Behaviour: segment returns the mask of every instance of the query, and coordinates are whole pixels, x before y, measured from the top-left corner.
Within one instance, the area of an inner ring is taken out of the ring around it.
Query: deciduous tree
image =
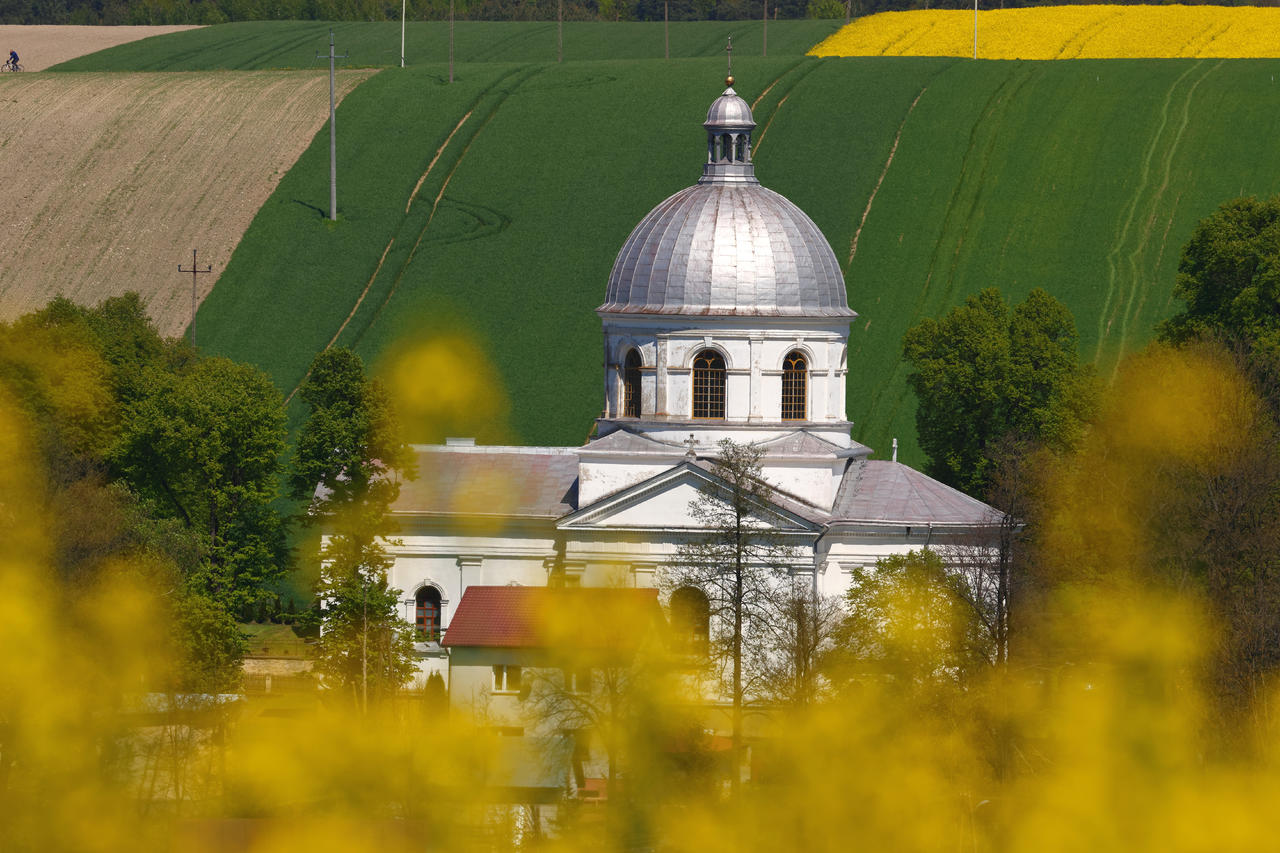
[[[299,436],[291,480],[294,496],[310,499],[310,519],[323,522],[327,535],[319,550],[320,574],[317,593],[323,609],[320,670],[337,688],[351,692],[362,708],[398,690],[414,673],[412,627],[397,615],[400,591],[388,586],[388,572],[394,561],[385,549],[396,529],[388,510],[400,492],[400,476],[413,476],[412,455],[401,438],[388,395],[379,382],[366,377],[361,359],[349,350],[338,348],[317,355],[299,394],[310,410]]]
[[[984,496],[991,484],[995,445],[1010,436],[1022,442],[1058,449],[1067,449],[1077,444],[1096,405],[1097,383],[1091,367],[1079,361],[1075,323],[1066,306],[1038,288],[1011,311],[998,290],[988,287],[938,320],[927,317],[907,331],[903,341],[904,354],[913,369],[907,380],[918,397],[917,431],[922,449],[929,455],[929,474],[972,495]]]
[[[734,766],[730,779],[735,791],[740,780],[743,710],[747,703],[770,696],[766,681],[777,674],[774,667],[766,663],[787,652],[771,646],[778,620],[785,615],[780,607],[794,570],[801,567],[799,553],[778,533],[779,518],[772,502],[774,490],[761,476],[761,449],[726,439],[719,442],[719,453],[710,466],[711,479],[689,507],[700,528],[660,572],[660,586],[667,595],[686,586],[702,591],[709,604],[710,625],[709,652],[712,666],[718,673],[721,692],[731,700]]]

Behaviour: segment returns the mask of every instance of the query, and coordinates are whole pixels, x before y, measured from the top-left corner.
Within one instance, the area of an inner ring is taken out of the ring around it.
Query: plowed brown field
[[[0,321],[42,306],[59,293],[85,305],[131,290],[139,291],[163,333],[180,334],[191,320],[191,280],[177,273],[178,264],[189,264],[193,247],[213,266],[213,275],[199,276],[198,295],[201,300],[212,288],[254,215],[328,118],[328,79],[325,71],[207,73],[0,75],[0,286]],[[339,75],[340,96],[374,72],[350,72]]]
[[[49,25],[14,26],[0,26],[0,47],[3,51],[3,58],[7,58],[9,50],[17,50],[25,71],[38,71],[77,57],[148,37],[197,28],[193,26],[94,26]]]

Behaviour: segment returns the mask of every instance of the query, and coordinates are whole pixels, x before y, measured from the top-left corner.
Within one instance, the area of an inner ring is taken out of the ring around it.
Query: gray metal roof
[[[597,310],[602,313],[669,314],[757,316],[856,317],[849,308],[844,281],[833,251],[813,221],[784,197],[755,183],[704,183],[682,190],[658,205],[634,229],[617,258],[608,283],[606,302]]]
[[[730,85],[714,102],[709,109],[704,127],[712,130],[753,129],[755,125],[750,107]]]
[[[416,480],[403,482],[399,497],[391,509],[396,513],[412,514],[557,518],[576,509],[578,465],[576,449],[563,448],[415,446],[418,475]]]
[[[716,148],[716,135],[726,131],[749,134],[754,125],[749,105],[730,88],[712,103],[705,126],[708,132],[708,159],[699,183],[673,195],[654,208],[634,229],[617,257],[610,276],[605,303],[597,309],[599,313],[723,316],[853,317],[839,265],[824,235],[807,215],[784,197],[761,186],[755,177],[748,144],[734,155]]]
[[[997,523],[1001,514],[992,507],[903,464],[889,460],[853,460],[845,473],[831,513],[832,521],[919,524],[962,525],[982,525]]]

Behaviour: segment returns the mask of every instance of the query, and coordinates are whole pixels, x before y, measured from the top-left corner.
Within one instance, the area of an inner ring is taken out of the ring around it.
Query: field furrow
[[[327,118],[327,75],[310,72],[254,72],[229,74],[158,74],[6,75],[0,79],[0,174],[4,174],[9,213],[0,229],[0,318],[10,319],[62,294],[86,304],[129,290],[139,290],[163,333],[180,334],[190,321],[190,283],[175,272],[193,248],[214,265],[214,275],[200,277],[197,294],[201,299],[211,290],[257,211]],[[370,71],[343,74],[340,87],[343,94],[368,77]]]

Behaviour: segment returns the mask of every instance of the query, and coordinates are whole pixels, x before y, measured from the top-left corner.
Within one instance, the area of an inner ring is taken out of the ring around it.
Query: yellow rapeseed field
[[[1093,5],[989,10],[977,14],[977,54],[984,59],[1158,58],[1164,57],[1221,58],[1280,57],[1280,8],[1201,6],[1123,6]],[[883,13],[865,17],[839,30],[809,52],[818,56],[973,56],[974,44],[974,13],[968,10],[928,10]]]

